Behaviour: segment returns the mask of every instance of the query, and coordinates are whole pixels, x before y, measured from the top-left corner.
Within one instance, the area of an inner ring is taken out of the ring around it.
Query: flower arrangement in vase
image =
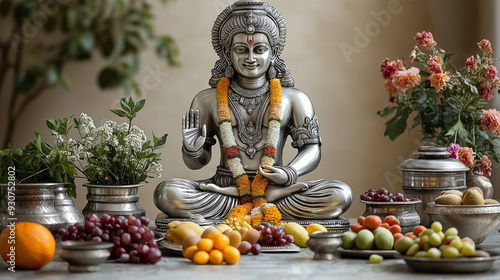
[[[156,151],[166,143],[167,134],[157,138],[153,133],[153,140],[148,140],[143,130],[131,123],[137,114],[145,106],[145,100],[141,100],[136,103],[130,98],[121,98],[121,110],[110,110],[115,114],[128,120],[120,125],[111,120],[105,121],[101,126],[96,127],[91,117],[83,113],[77,118],[72,117],[58,120],[48,120],[47,125],[52,131],[56,147],[69,157],[74,163],[76,168],[84,175],[88,182],[86,186],[88,191],[87,199],[89,200],[84,210],[84,214],[89,213],[144,216],[145,211],[136,204],[139,198],[137,188],[154,175],[161,177],[162,166],[159,162],[161,154]],[[74,126],[80,137],[79,141],[69,137],[69,133]]]
[[[451,157],[457,158],[469,168],[471,173],[491,175],[491,158],[499,164],[500,158],[494,149],[500,146],[500,112],[495,109],[486,109],[489,100],[493,97],[493,93],[500,84],[497,68],[493,65],[492,48],[490,42],[484,38],[478,44],[480,54],[468,58],[460,69],[452,64],[452,55],[439,48],[431,33],[424,31],[415,35],[416,44],[410,55],[410,61],[419,63],[421,68],[414,67],[406,68],[403,60],[390,61],[387,57],[382,63],[380,69],[385,80],[385,87],[389,94],[389,101],[394,104],[377,112],[382,117],[392,117],[386,123],[385,135],[394,140],[405,131],[420,127],[423,134],[423,142],[447,147]],[[411,115],[413,119],[409,125],[408,119]]]

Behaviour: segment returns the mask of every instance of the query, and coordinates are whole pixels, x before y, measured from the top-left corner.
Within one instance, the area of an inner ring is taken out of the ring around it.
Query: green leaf
[[[59,71],[54,67],[50,67],[47,71],[47,83],[50,87],[51,86],[55,84],[56,84],[59,78]]]
[[[87,31],[83,33],[82,33],[79,38],[79,43],[82,48],[86,51],[89,52],[93,49],[94,43],[94,36],[92,32],[91,31]]]
[[[125,98],[123,98],[120,100],[121,106],[124,110],[130,114],[131,112],[132,114],[132,109],[130,107],[127,103]]]
[[[34,71],[21,71],[21,73],[20,71],[16,77],[15,84],[16,93],[17,92],[27,92],[34,88],[36,84],[37,77]]]
[[[128,117],[128,114],[125,112],[121,110],[112,110],[110,111],[121,117]]]
[[[65,26],[64,24],[65,30],[70,31],[75,29],[77,22],[77,11],[74,9],[68,9],[66,15]]]
[[[35,143],[36,147],[38,150],[38,151],[42,152],[42,145],[41,138],[38,132],[34,132],[36,139]]]
[[[389,120],[386,124],[386,129],[383,136],[387,136],[393,141],[406,130],[407,126],[406,122],[410,114],[406,113],[402,113],[402,115],[400,116],[396,115],[393,119]]]
[[[98,79],[99,86],[102,88],[109,88],[114,87],[119,84],[122,77],[121,73],[116,69],[111,67],[105,67],[100,73]]]
[[[49,129],[54,130],[56,130],[57,124],[57,122],[55,120],[51,119],[49,120],[47,120],[46,123]]]
[[[142,109],[144,107],[145,103],[145,99],[141,99],[143,100],[139,100],[135,105],[135,107],[133,111],[135,113],[136,113]]]
[[[157,142],[156,141],[154,147],[155,149],[164,145],[165,145],[167,138],[168,134],[164,134],[161,138],[159,138]]]
[[[72,89],[72,81],[69,77],[65,75],[61,75],[60,83],[64,90],[69,91]]]
[[[388,107],[378,112],[378,114],[382,117],[388,116],[389,115],[394,112],[395,108],[396,109],[398,108],[395,106],[393,107]]]
[[[30,9],[32,8],[32,2],[30,1],[26,1],[18,4],[14,9],[14,19],[20,24],[22,24],[24,20],[26,20],[28,17],[30,13]]]

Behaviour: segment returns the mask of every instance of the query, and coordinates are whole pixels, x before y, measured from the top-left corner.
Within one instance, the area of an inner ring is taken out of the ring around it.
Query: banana
[[[307,232],[310,234],[317,231],[326,232],[327,232],[327,229],[322,225],[314,223],[310,223],[306,228]]]
[[[167,224],[167,230],[169,230],[173,229],[181,223],[180,221],[176,220],[173,221]]]
[[[225,224],[219,224],[216,228],[222,233],[226,231],[227,230],[234,230],[231,227]]]
[[[252,229],[252,226],[245,221],[244,220],[241,224],[242,229],[243,228],[247,228],[248,230]]]
[[[296,223],[292,222],[289,223],[288,223],[284,226],[284,230],[285,234],[294,236],[294,242],[297,246],[305,248],[306,246],[307,248],[306,243],[309,239],[309,235],[307,230],[302,226]]]
[[[200,226],[197,224],[193,222],[187,221],[179,223],[185,225],[186,225],[194,229],[199,235],[200,237],[203,233],[204,229]]]

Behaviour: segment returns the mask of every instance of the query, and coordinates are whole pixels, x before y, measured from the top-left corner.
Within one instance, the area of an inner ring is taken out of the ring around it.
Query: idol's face
[[[262,33],[255,33],[250,35],[245,33],[239,33],[233,36],[230,53],[230,57],[232,65],[237,74],[245,78],[258,78],[265,74],[271,64],[272,53],[269,41],[266,35]]]

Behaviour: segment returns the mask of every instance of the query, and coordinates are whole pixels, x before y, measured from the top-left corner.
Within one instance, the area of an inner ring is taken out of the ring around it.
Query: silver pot
[[[55,196],[55,207],[57,211],[61,213],[62,217],[66,222],[64,229],[71,225],[74,225],[75,223],[79,223],[83,225],[85,221],[84,217],[80,211],[75,207],[72,199],[67,196],[65,184],[60,184],[55,186],[54,190]]]
[[[466,180],[467,188],[476,187],[478,187],[482,190],[484,199],[492,199],[494,190],[491,182],[486,176],[474,173],[474,174],[467,173]]]
[[[466,173],[469,169],[457,159],[448,158],[449,153],[444,147],[430,146],[421,146],[415,153],[419,158],[406,160],[397,168],[402,171],[403,179],[402,188],[406,195],[412,197],[420,199],[422,203],[416,207],[418,213],[421,219],[421,224],[427,227],[431,225],[432,221],[425,210],[429,202],[434,202],[435,198],[440,195],[442,191],[453,189],[463,191],[466,189]]]
[[[342,233],[318,232],[314,232],[309,235],[309,239],[306,243],[307,247],[311,249],[315,254],[313,258],[315,260],[330,260],[334,259],[334,254],[337,249],[343,244],[341,239]]]
[[[55,207],[55,201],[54,188],[61,183],[23,183],[15,185],[15,190],[7,192],[10,186],[6,184],[0,184],[0,187],[4,189],[6,194],[2,202],[2,208],[0,212],[0,230],[6,228],[10,222],[16,222],[27,221],[41,224],[50,230],[53,235],[56,235],[59,228],[63,227],[66,223],[61,214]],[[13,209],[8,209],[9,202],[13,203]]]
[[[83,186],[87,188],[87,203],[82,212],[85,215],[89,213],[94,213],[100,216],[103,214],[108,214],[117,216],[121,215],[126,216],[132,215],[138,217],[145,216],[145,210],[140,207],[138,203],[139,199],[138,188],[143,186],[143,184],[125,185],[102,185],[84,184]]]
[[[403,202],[382,202],[360,201],[366,205],[366,209],[362,216],[374,215],[378,215],[383,221],[386,216],[393,215],[400,221],[400,226],[403,234],[411,231],[420,224],[420,217],[416,210],[416,207],[421,205],[421,201],[417,198],[415,201]]]

